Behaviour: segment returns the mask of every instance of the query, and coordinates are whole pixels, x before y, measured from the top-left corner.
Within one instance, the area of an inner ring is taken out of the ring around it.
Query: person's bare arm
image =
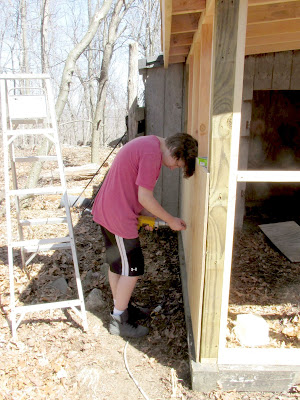
[[[181,219],[173,216],[164,209],[153,196],[153,192],[143,187],[139,186],[138,193],[138,198],[139,202],[146,210],[167,223],[171,229],[176,231],[185,230],[186,226],[185,222]]]
[[[140,213],[140,215],[152,217],[156,217],[155,218],[157,217],[154,215],[146,209],[144,207]]]

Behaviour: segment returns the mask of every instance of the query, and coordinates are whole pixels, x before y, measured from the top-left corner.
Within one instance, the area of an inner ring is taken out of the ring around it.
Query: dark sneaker
[[[136,324],[132,322],[129,322],[129,318],[128,309],[127,309],[119,316],[115,316],[111,314],[110,320],[109,331],[110,333],[114,335],[118,335],[124,337],[138,338],[147,335],[149,332],[148,328]]]
[[[140,320],[149,318],[150,314],[151,314],[150,309],[146,308],[139,307],[135,306],[130,302],[129,301],[128,307],[129,321],[134,322]]]

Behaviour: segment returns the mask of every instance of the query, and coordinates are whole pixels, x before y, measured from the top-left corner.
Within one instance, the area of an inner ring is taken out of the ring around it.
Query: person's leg
[[[135,287],[137,281],[139,277],[122,276],[113,272],[109,270],[109,280],[110,286],[114,301],[114,305],[118,310],[123,311],[127,308],[130,298]]]
[[[149,333],[148,328],[136,324],[131,314],[129,316],[128,304],[131,296],[139,277],[144,271],[144,261],[140,245],[139,239],[125,239],[113,234],[102,227],[101,228],[105,242],[107,261],[110,266],[109,275],[109,281],[114,301],[114,310],[110,317],[110,321],[109,330],[111,334],[129,337],[141,337]]]
[[[121,275],[120,275],[109,270],[108,273],[109,282],[110,286],[114,301],[115,301],[117,292],[118,283]]]
[[[128,304],[134,289],[139,277],[137,276],[120,276],[120,277],[117,284],[116,291],[114,295],[115,303],[115,308],[121,311],[125,311],[128,307]]]

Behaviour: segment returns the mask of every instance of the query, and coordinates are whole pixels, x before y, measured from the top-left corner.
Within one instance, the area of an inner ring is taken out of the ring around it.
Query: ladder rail
[[[64,203],[66,206],[66,216],[68,223],[69,229],[69,233],[71,240],[71,249],[74,261],[75,275],[78,293],[85,313],[85,307],[82,287],[79,270],[77,252],[75,244],[74,234],[73,227],[68,199],[67,190],[64,172],[64,166],[62,160],[62,156],[57,134],[56,139],[57,143],[58,167],[59,165],[60,174],[62,177],[62,185],[64,189],[63,198],[64,196]],[[50,115],[53,122],[53,128],[58,132],[55,109],[54,104],[54,100],[52,90],[49,79],[46,79],[46,89],[48,94],[49,106]]]
[[[7,86],[7,82],[1,80],[0,84],[1,94],[2,129],[3,135],[4,168],[5,194],[6,225],[7,239],[9,244],[12,240],[11,212],[10,202],[10,198],[8,194],[9,190],[9,178],[8,174],[9,168],[9,153],[4,149],[7,149],[7,138],[6,134],[7,124],[7,109],[6,105],[7,99],[6,92]],[[15,302],[14,297],[15,289],[13,273],[13,248],[8,244],[8,253],[9,275],[10,297],[11,320],[13,333],[16,329],[15,310]]]
[[[11,162],[11,168],[12,176],[13,188],[14,190],[18,190],[17,174],[16,170],[15,161],[15,157],[14,148],[13,144],[9,144],[11,145],[8,145]],[[18,233],[21,240],[24,240],[24,234],[22,225],[20,223],[20,198],[19,196],[15,196],[15,203],[17,222]],[[25,257],[24,250],[22,247],[20,250],[21,258],[21,262],[22,268],[25,272],[28,278],[30,278],[29,274],[26,267],[26,262]]]

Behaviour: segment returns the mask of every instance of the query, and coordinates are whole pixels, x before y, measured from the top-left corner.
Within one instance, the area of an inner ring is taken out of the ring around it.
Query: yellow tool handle
[[[156,221],[155,217],[146,216],[140,215],[138,218],[138,229],[139,229],[143,226],[149,225],[150,226],[153,228],[155,227],[155,221]]]
[[[142,226],[146,226],[147,225],[153,228],[154,229],[156,229],[163,226],[167,226],[169,225],[165,222],[161,220],[158,220],[154,217],[140,215],[138,218],[138,228],[139,230]]]

